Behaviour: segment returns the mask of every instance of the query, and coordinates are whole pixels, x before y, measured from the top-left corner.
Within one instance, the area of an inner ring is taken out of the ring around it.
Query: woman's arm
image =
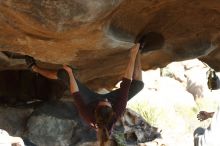
[[[68,86],[70,86],[70,90],[71,94],[76,93],[74,92],[79,92],[79,89],[76,81],[71,68],[65,65],[63,67],[67,72],[69,76],[70,85]]]
[[[50,70],[41,68],[36,65],[36,62],[34,58],[30,56],[26,55],[25,56],[25,60],[28,67],[28,68],[37,73],[38,73],[43,76],[50,79],[58,79],[57,75],[57,71]]]
[[[124,112],[127,104],[128,95],[131,83],[132,76],[134,71],[134,67],[136,58],[139,48],[139,46],[141,45],[137,44],[135,46],[131,48],[130,55],[130,59],[128,64],[127,67],[126,71],[122,80],[122,83],[120,84],[119,93],[117,100],[116,104],[115,102],[114,110],[117,118],[121,116]]]
[[[135,64],[134,68],[133,77],[129,91],[128,97],[128,101],[129,100],[143,89],[144,85],[144,82],[142,80],[142,72],[141,59],[141,55],[140,50],[139,50],[136,57]]]
[[[133,75],[135,62],[136,58],[139,48],[140,44],[136,44],[136,45],[132,47],[129,56],[130,54],[130,59],[126,69],[125,73],[123,77],[131,80]]]
[[[90,110],[91,110],[90,108],[89,110],[85,102],[84,101],[84,100],[79,91],[79,89],[75,78],[71,68],[67,66],[64,65],[63,67],[67,72],[69,76],[70,82],[70,92],[72,95],[72,96],[74,99],[75,104],[82,118],[89,124],[91,124],[94,120],[93,114],[92,116],[89,111]]]
[[[141,59],[141,55],[140,50],[139,50],[136,57],[134,68],[133,76],[133,80],[143,81],[142,80],[142,72]]]

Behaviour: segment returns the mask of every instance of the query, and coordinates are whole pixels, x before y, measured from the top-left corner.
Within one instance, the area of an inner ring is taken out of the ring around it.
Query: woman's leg
[[[28,68],[37,73],[38,73],[43,76],[49,79],[58,79],[57,75],[57,71],[44,69],[37,66],[36,63],[35,59],[33,57],[26,55],[25,58],[26,63],[28,67]]]
[[[33,71],[38,73],[47,78],[52,79],[53,79],[57,80],[58,79],[62,80],[67,87],[71,87],[68,85],[70,85],[69,83],[70,81],[68,73],[64,68],[62,69],[57,70],[59,71],[55,71],[44,69],[43,69],[35,65],[32,68]],[[75,79],[76,81],[76,85],[77,83],[80,93],[85,97],[90,98],[94,98],[99,95],[98,94],[89,89],[89,88],[80,82],[79,80]],[[72,70],[69,66],[68,68]],[[67,68],[66,66],[65,68]]]
[[[37,66],[33,57],[27,56],[26,55],[26,60],[27,64],[31,70],[32,69],[34,72],[38,73],[43,76],[49,79],[58,80],[58,79],[62,81],[65,85],[65,87],[71,89],[69,88],[75,89],[77,84],[78,91],[79,90],[82,95],[82,96],[86,98],[85,101],[95,100],[99,95],[99,94],[94,92],[91,90],[86,86],[76,79],[75,80],[75,76],[72,80],[73,85],[72,83],[70,86],[70,78],[69,74],[73,74],[73,71],[71,67],[64,65],[63,68],[58,70],[59,71],[44,69]]]
[[[33,57],[27,56],[26,55],[26,60],[27,64],[34,72],[38,73],[43,76],[49,79],[55,79],[55,80],[59,79],[63,81],[68,88],[69,86],[69,76],[67,72],[64,68],[62,69],[57,70],[59,71],[44,69],[37,66]],[[76,80],[78,86],[80,91],[85,95],[83,96],[88,96],[93,97],[98,95],[96,94],[83,84],[80,81]],[[65,68],[71,68],[69,67],[65,66],[67,67]]]
[[[54,80],[58,79],[57,75],[57,71],[44,69],[37,66],[38,65],[33,65],[32,68],[33,71],[40,74],[45,77],[49,79],[56,79]]]

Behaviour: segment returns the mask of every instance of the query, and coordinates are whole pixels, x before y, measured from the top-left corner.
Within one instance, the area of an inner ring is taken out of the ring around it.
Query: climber
[[[130,57],[129,62],[121,83],[119,89],[110,92],[106,94],[99,94],[92,91],[84,85],[77,80],[74,75],[71,67],[64,65],[63,68],[57,71],[51,71],[43,69],[37,66],[33,58],[27,57],[26,61],[29,68],[35,72],[39,73],[44,76],[50,79],[55,79],[62,80],[69,89],[75,101],[77,109],[78,109],[80,114],[85,121],[93,128],[97,131],[97,135],[102,146],[108,140],[111,133],[111,130],[114,124],[117,120],[124,112],[126,107],[127,101],[130,99],[140,91],[141,91],[144,85],[142,81],[142,77],[140,57],[139,44],[136,44],[129,52]]]
[[[125,110],[128,97],[129,90],[131,83],[132,77],[134,70],[135,63],[136,57],[138,52],[139,44],[138,44],[131,49],[130,56],[130,60],[119,88],[116,95],[112,96],[107,94],[104,99],[103,97],[95,99],[97,100],[89,103],[85,103],[84,96],[81,95],[78,88],[77,84],[72,73],[72,70],[68,68],[64,68],[68,73],[70,77],[70,83],[72,83],[70,86],[70,90],[76,102],[76,105],[81,115],[93,128],[97,129],[97,134],[98,138],[100,141],[100,145],[103,146],[106,141],[108,141],[109,136],[111,133],[112,127],[119,117],[121,117]]]

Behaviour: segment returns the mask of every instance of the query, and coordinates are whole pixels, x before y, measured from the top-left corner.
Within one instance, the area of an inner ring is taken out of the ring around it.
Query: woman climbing
[[[43,69],[37,66],[33,58],[27,57],[26,61],[29,67],[34,71],[50,79],[57,79],[62,80],[64,84],[68,87],[75,102],[75,104],[82,118],[93,128],[97,131],[97,137],[100,141],[100,146],[104,146],[105,142],[107,142],[111,133],[113,127],[117,120],[121,117],[124,112],[126,108],[127,102],[130,99],[140,91],[141,91],[144,85],[142,81],[142,77],[140,57],[139,44],[137,44],[131,48],[130,53],[130,58],[126,70],[119,88],[106,94],[99,94],[91,90],[77,80],[74,75],[73,70],[68,66],[64,65],[63,68],[57,71],[51,71]]]

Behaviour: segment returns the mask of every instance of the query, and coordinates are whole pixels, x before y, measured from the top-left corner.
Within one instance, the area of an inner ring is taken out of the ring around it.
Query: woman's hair
[[[100,142],[100,146],[104,146],[105,142],[107,142],[109,139],[110,134],[109,136],[108,126],[111,126],[111,122],[113,122],[114,116],[115,118],[114,113],[112,107],[106,106],[100,106],[96,108],[95,113],[96,122],[98,127],[97,137]]]

